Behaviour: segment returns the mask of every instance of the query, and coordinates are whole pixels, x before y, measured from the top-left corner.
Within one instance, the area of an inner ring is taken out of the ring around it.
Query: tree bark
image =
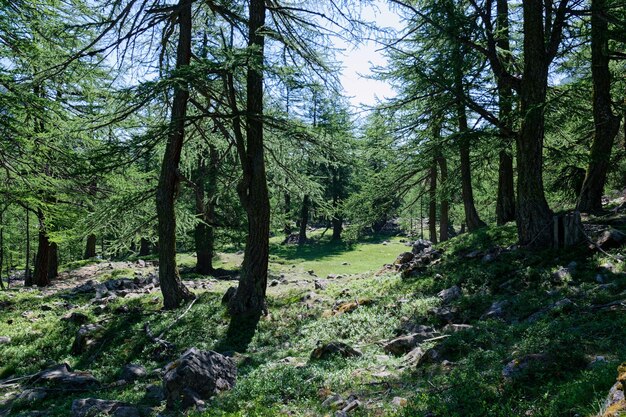
[[[592,144],[585,178],[579,196],[577,207],[582,212],[596,213],[602,211],[602,198],[614,140],[619,130],[620,118],[612,113],[611,91],[611,75],[609,67],[609,41],[607,11],[607,0],[592,0],[591,5],[592,12],[591,19],[591,39],[593,94],[593,112],[595,132]]]
[[[140,246],[139,253],[138,255],[142,257],[150,255],[151,245],[150,246],[150,241],[147,239],[142,237],[140,240]]]
[[[0,289],[4,290],[5,289],[4,284],[2,278],[2,268],[4,261],[4,225],[3,221],[4,211],[6,210],[6,206],[4,209],[0,210]]]
[[[449,239],[449,230],[450,226],[449,221],[449,201],[447,195],[444,193],[442,193],[440,204],[440,218],[439,222],[440,228],[440,241],[443,242]],[[437,161],[441,175],[441,182],[444,188],[448,181],[448,171],[447,162],[444,156],[441,155],[437,157]]]
[[[48,274],[48,270],[50,250],[50,244],[45,224],[45,218],[41,209],[38,209],[37,215],[39,224],[38,241],[38,247],[33,276],[33,283],[38,286],[42,287],[50,285],[50,282]]]
[[[214,269],[212,261],[214,254],[214,229],[212,225],[215,215],[215,196],[217,189],[217,175],[218,151],[214,146],[210,146],[209,155],[209,165],[203,160],[199,160],[196,181],[196,215],[202,220],[195,227],[194,234],[197,258],[196,267],[196,272],[205,275],[209,275],[213,273]],[[207,191],[205,193],[205,177],[208,182],[206,185]],[[207,192],[208,194],[208,201],[205,201]]]
[[[164,300],[164,309],[173,309],[179,307],[181,303],[194,297],[181,281],[176,263],[176,234],[175,199],[179,183],[178,170],[183,143],[185,123],[189,93],[187,85],[175,84],[168,138],[160,174],[156,200],[158,223],[159,245],[159,273],[160,285]],[[176,65],[177,70],[189,65],[191,56],[191,42],[192,28],[191,3],[187,0],[179,0],[178,18],[179,34]]]
[[[429,238],[432,243],[437,243],[437,234],[436,221],[437,209],[436,205],[437,171],[437,164],[436,160],[433,160],[430,170],[429,180],[429,217],[428,221],[429,229]]]
[[[96,257],[96,249],[97,239],[95,234],[91,234],[87,236],[86,247],[84,257],[84,259],[88,259]]]
[[[55,242],[51,242],[49,248],[48,271],[48,279],[51,280],[56,279],[58,275],[58,266],[59,262],[58,257],[58,244]]]
[[[30,269],[30,251],[31,253],[30,244],[30,213],[28,208],[26,208],[26,249],[25,272],[25,277],[24,286],[33,286],[33,280]]]
[[[546,99],[549,62],[545,45],[543,11],[543,2],[539,0],[523,1],[524,65],[520,95],[522,119],[521,127],[517,142],[518,180],[517,186],[518,194],[516,209],[519,244],[537,248],[544,248],[552,246],[552,235],[551,230],[552,214],[545,198],[543,182],[543,148],[545,121],[544,109]]]
[[[343,228],[343,217],[341,211],[340,205],[341,191],[341,180],[339,177],[339,173],[337,168],[331,166],[331,174],[332,182],[331,184],[333,213],[332,222],[333,233],[332,234],[331,241],[336,242],[341,240],[341,236]]]
[[[485,224],[480,218],[475,207],[471,177],[470,140],[468,135],[469,131],[465,105],[462,100],[465,95],[463,77],[463,70],[461,66],[462,60],[460,45],[456,44],[454,49],[453,60],[456,96],[456,101],[457,119],[459,131],[459,145],[461,174],[462,196],[464,207],[465,219],[469,232],[473,231],[485,226]]]
[[[502,148],[499,153],[499,173],[496,209],[497,224],[502,225],[515,219],[515,200],[513,158],[511,152],[511,143],[515,140],[512,136],[513,126],[513,96],[511,87],[501,77],[497,77],[497,84],[499,104],[500,134]],[[498,47],[505,55],[505,65],[510,59],[510,39],[508,11],[508,0],[497,0],[496,43]]]
[[[284,202],[285,206],[284,210],[285,214],[285,219],[284,230],[283,230],[285,237],[286,241],[289,238],[292,232],[291,225],[290,212],[291,214],[291,197],[289,192],[285,192],[284,195]]]
[[[302,203],[300,215],[299,228],[299,232],[298,243],[301,245],[306,243],[307,239],[306,231],[307,229],[309,217],[309,213],[310,199],[308,195],[305,195]]]
[[[243,178],[238,188],[239,196],[248,218],[248,233],[238,290],[229,303],[229,312],[234,316],[256,319],[267,310],[265,298],[267,283],[269,248],[270,207],[265,166],[263,138],[263,80],[264,36],[261,31],[265,23],[266,8],[264,0],[250,0],[248,25],[250,54],[247,75],[247,102],[246,145],[245,154],[239,150],[243,169]]]

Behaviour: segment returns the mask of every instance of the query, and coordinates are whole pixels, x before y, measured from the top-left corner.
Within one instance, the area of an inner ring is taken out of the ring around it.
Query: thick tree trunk
[[[463,71],[461,66],[462,60],[460,45],[455,46],[453,61],[455,81],[457,118],[459,131],[459,144],[462,192],[462,198],[464,207],[465,219],[468,229],[470,232],[485,226],[485,224],[480,218],[475,207],[472,183],[470,151],[470,141],[468,135],[469,131],[465,105],[462,98],[465,96],[463,78]]]
[[[140,243],[139,256],[146,256],[150,255],[151,245],[150,246],[150,241],[147,239],[142,237],[140,240]]]
[[[549,64],[545,44],[543,18],[543,2],[539,0],[523,1],[524,59],[524,67],[520,95],[522,119],[521,129],[517,139],[518,189],[516,210],[519,244],[539,248],[552,247],[552,235],[551,230],[552,214],[545,198],[543,182],[543,147],[545,122],[544,111],[547,89],[548,68]]]
[[[310,199],[308,195],[305,195],[302,203],[300,215],[299,227],[299,231],[298,244],[305,244],[307,240],[306,232],[308,224],[309,217]]]
[[[49,248],[48,271],[48,279],[51,280],[56,279],[58,275],[58,267],[59,263],[58,256],[58,244],[55,242],[51,242]]]
[[[436,226],[437,218],[437,212],[436,191],[437,185],[437,163],[435,159],[430,167],[429,182],[429,217],[428,221],[429,229],[429,237],[432,243],[437,243],[437,230]]]
[[[440,204],[440,218],[439,222],[440,228],[440,241],[443,242],[449,239],[449,201],[447,195],[444,193],[442,193]],[[448,171],[447,162],[444,156],[440,155],[437,159],[437,161],[441,175],[441,181],[442,187],[439,188],[445,188],[448,180]]]
[[[592,0],[591,5],[592,10],[591,23],[592,74],[593,84],[593,111],[595,131],[590,153],[588,166],[578,201],[578,210],[585,212],[600,212],[602,208],[602,198],[614,140],[619,130],[620,118],[613,114],[611,106],[611,74],[609,68],[609,40],[607,12],[607,0]]]
[[[30,269],[30,254],[31,250],[30,245],[30,213],[28,207],[26,210],[26,248],[25,271],[25,277],[24,286],[33,286],[33,280],[32,275]]]
[[[511,143],[515,140],[512,136],[513,126],[513,97],[511,87],[498,76],[497,84],[499,103],[500,134],[502,142],[502,148],[499,153],[499,172],[496,209],[497,224],[502,225],[515,219],[515,200],[513,158],[511,154]],[[497,0],[496,41],[498,48],[505,53],[504,60],[508,64],[510,49],[510,39],[508,9],[508,0]]]
[[[194,297],[181,281],[176,263],[176,233],[175,200],[179,182],[178,170],[183,143],[187,104],[189,96],[188,86],[177,84],[174,88],[174,93],[168,139],[162,164],[156,199],[157,205],[159,244],[159,273],[160,285],[164,300],[164,308],[173,309],[179,307],[181,303]],[[189,65],[191,56],[191,38],[192,30],[191,3],[187,0],[180,0],[178,15],[179,36],[177,50],[176,68],[180,69]]]
[[[50,244],[45,224],[45,220],[43,212],[39,209],[37,213],[39,223],[38,242],[38,247],[33,276],[33,283],[38,286],[42,287],[50,285],[50,281],[48,275],[48,270],[50,251]]]
[[[249,59],[251,61],[247,71],[247,110],[246,139],[247,147],[245,155],[241,154],[244,177],[238,189],[239,195],[248,217],[248,234],[238,290],[229,304],[229,310],[232,316],[257,318],[267,310],[265,299],[267,284],[269,249],[270,206],[265,167],[263,137],[263,78],[264,36],[261,31],[265,23],[265,0],[251,0],[249,8],[249,46],[252,47]]]
[[[84,259],[88,259],[96,257],[96,249],[97,239],[95,234],[91,234],[87,236],[86,247],[84,257]]]

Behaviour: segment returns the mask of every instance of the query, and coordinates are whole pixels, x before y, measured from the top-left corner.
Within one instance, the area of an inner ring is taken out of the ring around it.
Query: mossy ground
[[[333,415],[320,405],[329,392],[357,395],[363,404],[352,416],[418,416],[431,412],[438,416],[587,416],[597,412],[616,375],[616,367],[626,356],[626,315],[622,312],[590,307],[625,298],[626,280],[620,263],[610,272],[601,266],[614,260],[583,247],[565,251],[529,252],[522,250],[506,252],[490,263],[464,257],[470,251],[514,244],[514,228],[502,226],[459,237],[442,245],[443,260],[418,277],[403,279],[394,274],[375,274],[405,248],[398,238],[380,237],[356,243],[329,243],[325,238],[306,246],[280,246],[276,238],[272,242],[271,275],[284,275],[290,283],[268,288],[270,315],[261,320],[254,335],[244,329],[231,329],[220,299],[232,280],[213,280],[186,315],[163,337],[176,345],[176,352],[164,353],[148,339],[143,329],[147,322],[157,335],[181,315],[182,311],[163,312],[158,292],[132,299],[118,298],[100,315],[86,297],[68,298],[62,293],[45,295],[37,290],[11,290],[0,294],[0,336],[10,336],[12,342],[0,346],[0,378],[28,375],[55,363],[66,362],[76,369],[90,371],[105,384],[115,381],[123,364],[138,363],[155,370],[190,346],[235,353],[240,375],[235,389],[210,401],[208,411],[188,415],[209,416],[312,416]],[[402,321],[442,326],[426,311],[440,302],[435,293],[456,283],[463,288],[463,297],[455,301],[463,322],[474,325],[473,329],[457,333],[438,343],[437,348],[453,365],[428,364],[401,369],[402,359],[385,355],[380,343],[393,337]],[[133,384],[81,394],[51,396],[40,404],[14,404],[12,415],[28,410],[45,410],[54,416],[67,416],[72,399],[87,396],[118,399],[138,404],[152,405],[144,399],[145,386],[160,380],[151,376]],[[107,328],[102,342],[78,357],[69,353],[78,326],[59,320],[70,311],[80,311]],[[513,382],[502,379],[502,367],[511,359],[534,353],[550,354],[550,365],[530,370]],[[346,342],[363,351],[362,358],[309,361],[310,352],[320,343],[334,340]],[[349,313],[333,315],[330,308],[339,299],[371,298],[372,302]],[[480,320],[481,315],[496,300],[509,300],[504,319]],[[570,281],[552,285],[551,272],[574,261],[578,263]],[[553,310],[530,322],[528,316],[567,296],[573,303],[566,308]],[[344,274],[344,278],[330,280],[325,290],[315,290],[309,269],[322,279],[329,274]],[[242,255],[227,253],[220,255],[217,266],[236,270]],[[133,276],[132,267],[108,272],[108,277]],[[395,395],[409,399],[408,407],[395,408],[391,402]],[[319,296],[320,302],[301,302],[301,296],[314,290]],[[193,256],[181,253],[179,261],[184,267],[193,265]],[[600,272],[612,286],[599,286],[595,277]],[[120,305],[128,305],[130,313],[113,313]],[[594,356],[603,356],[605,361],[589,366]],[[0,394],[7,395],[16,387],[7,387]],[[190,272],[182,279],[200,279]]]

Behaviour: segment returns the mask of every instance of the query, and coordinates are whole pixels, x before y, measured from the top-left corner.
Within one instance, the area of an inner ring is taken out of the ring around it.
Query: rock
[[[342,342],[337,342],[335,341],[321,346],[314,349],[311,355],[311,359],[326,359],[334,355],[339,355],[345,358],[352,357],[358,357],[363,356],[361,352],[346,344]]]
[[[458,320],[459,312],[458,308],[449,306],[445,306],[441,307],[436,307],[428,309],[428,313],[436,317],[440,322],[447,323],[452,323]]]
[[[384,345],[383,349],[386,353],[398,356],[403,355],[411,351],[417,346],[422,343],[426,340],[430,339],[436,336],[436,333],[423,332],[421,333],[415,333],[410,335],[402,336],[396,338],[391,340]]]
[[[93,345],[104,330],[103,326],[96,324],[88,324],[80,327],[71,348],[71,354],[78,355],[84,352],[89,346]]]
[[[526,371],[534,367],[543,367],[548,361],[548,355],[544,354],[529,354],[517,359],[512,360],[503,368],[502,372],[502,376],[506,379],[515,379],[522,375]]]
[[[25,402],[31,404],[42,401],[47,397],[47,390],[39,388],[35,388],[33,389],[27,389],[20,393],[16,400],[21,402]]]
[[[153,384],[146,386],[146,391],[144,395],[144,400],[150,403],[159,403],[165,399],[165,394],[163,389],[160,385]]]
[[[424,239],[419,239],[412,243],[412,253],[416,255],[418,255],[431,248],[433,243],[429,241]]]
[[[323,280],[315,280],[314,283],[314,288],[317,290],[325,290],[327,286],[328,282]]]
[[[437,295],[442,301],[445,304],[449,303],[459,298],[462,294],[461,289],[459,286],[455,285],[455,286],[445,289],[439,292]]]
[[[350,263],[346,262],[342,262],[342,265],[345,266],[350,265]]]
[[[568,309],[575,305],[569,298],[565,298],[551,304],[544,308],[534,313],[525,320],[530,323],[535,322],[545,315],[551,312],[556,311],[562,311]]]
[[[74,324],[81,325],[87,323],[89,320],[88,316],[82,313],[78,312],[73,312],[64,316],[63,316],[61,320],[69,322]]]
[[[307,271],[309,275],[314,276],[315,276],[315,274],[314,270],[309,270]]]
[[[412,350],[403,357],[403,362],[408,366],[415,366],[419,365],[421,361],[424,356],[425,352],[420,346],[418,346]]]
[[[8,344],[11,343],[11,338],[7,336],[0,336],[0,345],[4,344]]]
[[[90,398],[78,399],[73,401],[71,409],[71,416],[74,417],[110,416],[121,417],[140,417],[141,414],[137,408],[122,402],[111,400],[105,400]]]
[[[406,398],[402,397],[394,397],[391,402],[392,405],[397,408],[404,407],[406,406],[408,402]]]
[[[494,301],[488,310],[481,316],[481,320],[497,318],[503,318],[505,314],[505,307],[510,303],[506,300],[502,300],[500,301]]]
[[[135,364],[126,364],[122,369],[120,375],[120,379],[127,381],[133,381],[144,377],[147,375],[147,371],[143,366]]]
[[[234,287],[232,286],[228,288],[226,292],[222,298],[221,303],[224,304],[228,304],[233,297],[235,296],[237,289],[237,287]]]
[[[327,279],[334,279],[338,278],[338,275],[336,274],[328,274],[327,277]]]
[[[571,271],[567,268],[561,267],[559,267],[556,271],[552,273],[551,278],[551,282],[555,284],[563,284],[563,283],[571,281],[572,277],[571,275]]]
[[[355,400],[350,401],[348,404],[347,403],[341,411],[345,413],[348,413],[360,407],[361,403],[360,401],[355,399]]]
[[[408,263],[414,259],[414,255],[413,252],[404,252],[399,255],[398,256],[393,264],[400,265]]]
[[[52,367],[38,373],[32,377],[28,382],[33,385],[43,384],[55,388],[60,388],[71,389],[76,391],[92,389],[99,386],[99,382],[89,372],[72,371],[68,364],[64,363]]]
[[[167,407],[171,409],[181,399],[184,406],[197,405],[197,399],[205,400],[223,391],[231,389],[235,383],[237,375],[237,369],[235,363],[232,359],[212,351],[202,351],[192,347],[176,360],[165,367],[165,374],[163,378],[165,396],[167,401]]]
[[[137,266],[142,268],[146,267],[146,262],[144,260],[140,259],[139,260],[138,259],[136,263],[137,265]]]
[[[618,230],[611,228],[603,233],[600,237],[596,243],[601,249],[606,250],[621,247],[626,241],[626,235]]]
[[[272,287],[278,286],[280,283],[280,281],[275,279],[274,279],[270,281],[269,286]]]
[[[464,324],[448,324],[441,330],[445,333],[454,333],[458,332],[472,329],[473,327],[472,325]]]
[[[593,368],[599,365],[604,364],[608,362],[604,356],[595,356],[591,362],[590,362],[588,367],[591,368]]]
[[[316,293],[311,291],[307,293],[300,298],[300,301],[303,302],[311,301],[318,297],[318,296]]]
[[[322,407],[327,408],[338,409],[342,409],[345,405],[346,403],[344,399],[338,394],[330,394],[322,403]]]

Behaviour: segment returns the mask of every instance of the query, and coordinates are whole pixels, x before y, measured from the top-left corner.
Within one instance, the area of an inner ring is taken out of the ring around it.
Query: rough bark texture
[[[151,246],[149,240],[145,238],[141,238],[140,243],[139,256],[146,256],[150,255]]]
[[[449,202],[446,194],[442,193],[440,204],[440,218],[439,222],[440,228],[440,240],[441,242],[445,241],[449,239]],[[437,163],[439,167],[441,177],[441,181],[443,188],[447,184],[448,178],[448,170],[446,158],[440,155],[437,159]]]
[[[524,67],[520,95],[522,119],[521,129],[517,141],[518,180],[517,187],[518,194],[516,209],[519,244],[540,248],[552,247],[552,237],[551,228],[552,214],[545,198],[543,182],[543,146],[545,121],[544,110],[547,88],[548,68],[549,64],[545,45],[543,13],[543,2],[539,0],[523,1]]]
[[[38,286],[41,287],[50,285],[50,281],[48,275],[48,267],[50,251],[50,244],[46,228],[44,215],[42,211],[38,210],[37,214],[39,223],[38,242],[38,247],[33,276],[33,283]]]
[[[33,286],[33,278],[30,269],[30,251],[31,253],[30,244],[30,213],[27,207],[26,212],[26,234],[25,232],[26,238],[26,249],[25,272],[25,279],[24,286]]]
[[[437,243],[437,230],[436,226],[437,218],[436,220],[437,214],[436,190],[437,186],[437,164],[434,160],[430,168],[429,181],[429,217],[428,221],[429,229],[429,238],[432,243]]]
[[[591,33],[592,67],[593,93],[593,111],[595,132],[591,148],[587,170],[578,201],[578,210],[585,212],[600,212],[602,208],[602,197],[611,155],[614,140],[619,130],[620,118],[613,114],[611,106],[611,76],[609,68],[609,45],[608,20],[606,15],[607,0],[592,0]]]
[[[510,85],[503,80],[502,77],[497,77],[497,84],[499,103],[500,134],[502,141],[502,148],[499,154],[499,170],[498,189],[496,205],[496,216],[498,225],[502,225],[510,221],[515,220],[515,199],[514,182],[513,159],[511,152],[511,144],[515,138],[512,137],[513,125],[513,120],[512,109],[513,97]],[[497,33],[496,42],[499,49],[505,52],[505,63],[508,63],[510,47],[509,37],[508,0],[497,0],[497,10],[496,29]]]
[[[4,210],[6,210],[6,206],[3,210],[0,210],[0,289],[4,290],[4,284],[2,278],[2,268],[4,260],[4,229],[3,224],[4,226],[3,220]],[[7,278],[8,280],[8,276],[7,274]]]
[[[59,263],[58,256],[58,246],[56,242],[51,242],[49,250],[48,269],[48,279],[51,280],[56,279],[58,275],[58,267]]]
[[[292,232],[290,215],[291,211],[291,197],[289,192],[285,192],[284,195],[284,200],[285,206],[284,210],[285,214],[285,218],[284,233],[286,239],[288,239],[290,236]]]
[[[307,229],[309,217],[310,199],[308,195],[305,195],[302,203],[299,224],[299,236],[298,241],[300,245],[306,243],[307,239],[306,231]]]
[[[229,303],[229,312],[234,316],[256,318],[267,310],[265,299],[267,284],[269,244],[270,207],[265,167],[263,139],[263,75],[264,37],[261,30],[265,22],[266,9],[264,0],[251,0],[249,10],[249,46],[253,47],[250,54],[250,65],[247,71],[247,102],[246,145],[245,153],[239,150],[243,171],[243,178],[238,188],[239,196],[248,218],[248,233],[239,285],[236,293]]]
[[[214,227],[210,224],[214,223],[215,211],[215,195],[217,187],[217,174],[218,150],[212,145],[209,152],[209,164],[204,160],[199,160],[196,178],[196,215],[200,218],[201,222],[196,225],[194,232],[197,258],[196,267],[196,272],[205,275],[213,274],[214,270],[212,261],[214,254]]]
[[[86,247],[84,257],[84,259],[88,259],[96,257],[96,247],[97,239],[95,235],[91,234],[87,236]]]
[[[459,131],[459,145],[461,174],[462,196],[466,223],[469,231],[473,231],[485,226],[485,224],[480,218],[475,207],[472,184],[470,152],[470,140],[468,134],[468,124],[465,105],[462,100],[465,95],[464,91],[463,74],[461,65],[462,61],[460,46],[457,45],[454,52],[453,62],[455,82],[457,119]]]
[[[185,300],[193,298],[193,294],[181,282],[176,263],[176,236],[175,199],[179,181],[178,169],[183,143],[185,122],[189,92],[186,85],[175,85],[171,118],[167,143],[163,160],[156,197],[159,241],[159,273],[160,285],[164,300],[164,308],[169,309],[177,308]],[[191,56],[191,3],[186,0],[179,0],[178,16],[179,36],[177,50],[176,68],[181,69],[189,64]]]

